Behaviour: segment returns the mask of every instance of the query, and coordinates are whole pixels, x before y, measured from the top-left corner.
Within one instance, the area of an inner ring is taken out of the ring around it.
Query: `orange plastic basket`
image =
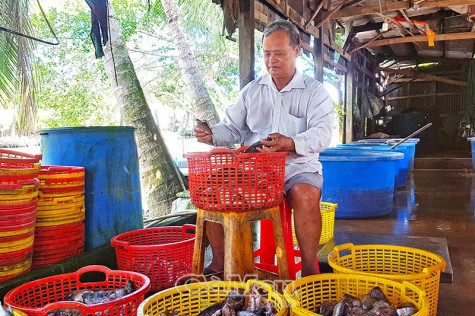
[[[434,253],[428,251],[410,247],[389,245],[355,245],[347,243],[335,247],[328,257],[328,263],[333,269],[335,273],[354,273],[384,278],[400,282],[407,281],[412,283],[425,291],[428,299],[430,311],[428,315],[437,316],[437,311],[440,277],[441,271],[446,269],[446,262],[442,257]]]
[[[111,245],[115,248],[118,266],[119,269],[133,271],[145,274],[150,278],[152,291],[158,291],[166,288],[175,286],[180,277],[191,274],[192,270],[192,266],[195,237],[195,225],[185,225],[182,227],[166,227],[142,229],[124,233],[116,236],[111,239]],[[187,232],[193,229],[193,233]]]
[[[136,315],[138,306],[144,299],[145,293],[150,289],[150,282],[148,277],[134,272],[115,270],[111,270],[103,266],[94,265],[81,268],[76,272],[52,276],[40,279],[23,284],[10,291],[5,295],[4,302],[6,305],[26,313],[30,316],[46,316],[51,311],[59,309],[74,309],[78,311],[83,315],[106,316],[117,316],[121,315],[128,316]],[[65,301],[66,295],[72,291],[85,289],[94,290],[106,290],[120,288],[124,288],[129,279],[137,290],[135,292],[116,300],[100,304],[88,306],[82,303],[70,301]],[[102,277],[97,281],[86,281],[86,277],[98,279],[98,273]]]
[[[245,211],[269,208],[279,205],[283,196],[285,169],[285,159],[288,154],[287,152],[266,153],[241,153],[248,147],[243,147],[237,150],[218,148],[206,153],[189,153],[184,155],[188,160],[189,176],[188,174],[190,195],[192,201],[195,206],[202,209],[216,211]]]
[[[429,311],[427,299],[423,290],[408,282],[401,283],[381,278],[355,274],[322,274],[304,277],[291,282],[284,290],[284,296],[290,307],[290,316],[300,315],[311,316],[322,315],[315,312],[322,302],[331,301],[341,301],[346,293],[358,298],[362,297],[371,291],[374,287],[379,286],[386,295],[391,304],[398,306],[403,303],[412,303],[419,311],[412,316],[427,316]]]

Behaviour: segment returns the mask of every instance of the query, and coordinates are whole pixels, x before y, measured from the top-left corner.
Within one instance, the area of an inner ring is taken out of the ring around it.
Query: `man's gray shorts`
[[[302,183],[309,184],[321,190],[322,189],[323,181],[323,177],[322,175],[318,173],[305,172],[296,175],[286,181],[284,185],[284,191],[287,195],[291,189],[297,184]]]

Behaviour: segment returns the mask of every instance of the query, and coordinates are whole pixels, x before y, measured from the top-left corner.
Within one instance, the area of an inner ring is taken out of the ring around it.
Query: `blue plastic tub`
[[[324,182],[322,192],[322,200],[332,203],[337,203],[338,207],[335,214],[336,218],[367,218],[387,215],[391,212],[393,207],[394,185],[399,160],[404,158],[404,154],[397,152],[389,152],[366,150],[354,150],[338,148],[340,149],[328,149],[322,152],[319,159],[322,163],[324,176]]]
[[[357,141],[357,142],[372,143],[387,143],[396,141],[397,142],[403,140],[403,138],[391,138],[387,139],[362,139]],[[417,144],[421,140],[418,138],[411,138],[407,140],[404,143],[408,142]]]
[[[472,159],[472,168],[475,169],[475,137],[468,138],[469,141],[471,141]]]
[[[40,131],[42,143],[43,159],[41,164],[50,165],[85,166],[85,236],[86,234],[85,249],[89,250],[109,243],[111,238],[119,234],[129,231],[143,228],[143,221],[138,156],[134,136],[134,128],[126,126],[107,126],[105,127],[73,127],[46,129]]]
[[[337,148],[350,148],[364,150],[370,150],[400,152],[404,154],[403,159],[399,160],[398,165],[398,173],[396,176],[396,188],[404,188],[407,184],[407,179],[408,173],[410,166],[410,161],[411,155],[410,148],[403,146],[404,147],[399,146],[393,149],[388,149],[392,146],[388,145],[375,143],[360,143],[356,143],[344,144],[337,145]]]
[[[416,144],[421,140],[418,138],[410,138],[403,143],[397,146],[396,148],[401,147],[408,147],[411,155],[410,157],[409,164],[409,171],[412,171],[414,168],[414,160],[415,156]],[[402,138],[398,138],[400,139],[365,139],[357,141],[357,143],[384,143],[392,146],[393,145],[402,140]]]

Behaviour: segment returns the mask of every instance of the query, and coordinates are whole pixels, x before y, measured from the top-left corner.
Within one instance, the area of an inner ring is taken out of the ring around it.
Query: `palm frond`
[[[18,125],[18,129],[22,134],[33,130],[35,120],[34,77],[34,73],[31,60],[32,51],[34,46],[31,40],[5,32],[0,32],[0,101],[4,107],[13,103],[17,111]],[[32,28],[29,16],[29,0],[5,0],[0,2],[0,25],[6,28],[25,34],[32,34]]]

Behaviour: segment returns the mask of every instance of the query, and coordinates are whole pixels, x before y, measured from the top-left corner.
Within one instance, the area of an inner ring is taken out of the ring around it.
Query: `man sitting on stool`
[[[261,152],[276,152],[280,151],[291,152],[286,160],[285,191],[290,204],[294,211],[295,231],[301,252],[302,266],[302,276],[317,274],[316,263],[322,224],[320,210],[320,202],[323,180],[321,164],[318,160],[319,153],[330,145],[334,110],[332,101],[321,83],[314,79],[299,73],[296,69],[296,61],[300,54],[300,41],[298,29],[289,21],[279,20],[267,26],[263,34],[264,60],[268,74],[253,80],[240,91],[237,102],[226,110],[225,116],[221,122],[211,127],[211,134],[198,126],[195,131],[198,141],[219,146],[228,146],[243,142],[246,146],[260,140],[264,146],[257,150]],[[222,226],[218,223],[208,222],[206,234],[212,248],[213,258],[211,263],[205,270],[205,274],[222,271],[224,267],[224,235]]]

